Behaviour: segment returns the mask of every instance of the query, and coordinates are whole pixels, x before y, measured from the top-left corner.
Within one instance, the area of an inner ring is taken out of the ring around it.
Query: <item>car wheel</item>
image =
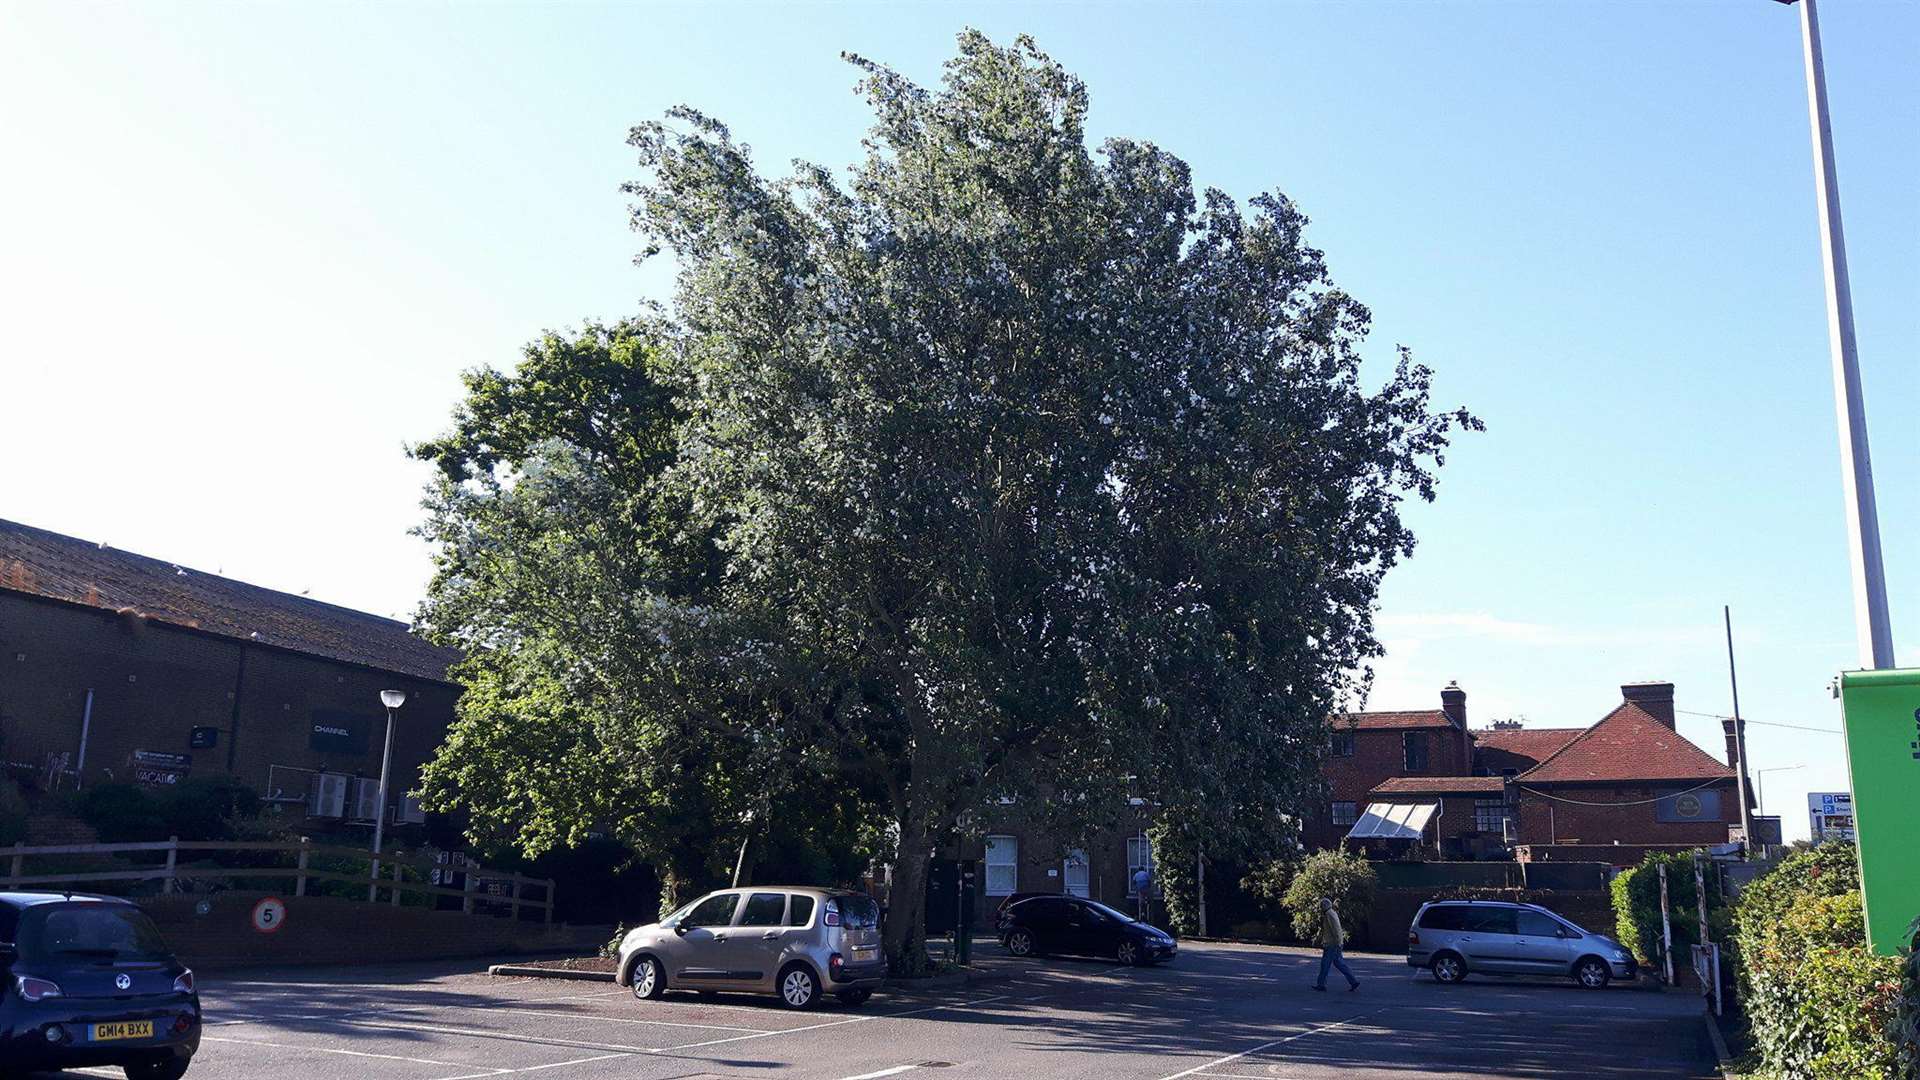
[[[840,992],[836,995],[839,1001],[848,1006],[858,1006],[870,999],[873,992],[869,989],[858,989]]]
[[[642,956],[634,961],[629,972],[629,982],[633,996],[637,999],[646,1000],[658,999],[666,990],[666,980],[663,967],[658,961],[650,957]]]
[[[1135,943],[1130,940],[1122,940],[1116,948],[1115,957],[1119,964],[1133,966],[1140,963],[1140,953]]]
[[[1017,957],[1027,957],[1035,954],[1035,944],[1033,936],[1029,931],[1022,929],[1017,929],[1010,932],[1007,937],[1006,946],[1010,954]]]
[[[1463,959],[1454,953],[1441,953],[1434,958],[1431,965],[1431,970],[1436,981],[1445,984],[1456,984],[1463,980],[1466,974],[1466,967]]]
[[[180,1080],[188,1071],[189,1059],[170,1057],[163,1059],[129,1063],[123,1066],[128,1080]]]
[[[817,1002],[820,993],[818,981],[811,969],[804,964],[794,963],[782,970],[776,983],[781,1001],[789,1008],[799,1010],[811,1009]]]
[[[1579,962],[1574,969],[1574,979],[1581,986],[1588,989],[1604,989],[1610,981],[1611,973],[1605,962],[1595,957],[1588,957]]]

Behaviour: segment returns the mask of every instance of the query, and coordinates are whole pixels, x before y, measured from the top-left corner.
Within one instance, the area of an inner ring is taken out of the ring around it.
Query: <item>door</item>
[[[747,895],[737,922],[725,941],[726,968],[730,981],[750,983],[771,990],[781,956],[794,936],[803,932],[787,928],[788,893],[757,890]]]
[[[1063,863],[1063,892],[1069,896],[1085,898],[1090,897],[1090,869],[1087,855],[1084,849],[1073,849],[1068,852]]]
[[[1058,901],[1063,911],[1062,927],[1059,936],[1059,951],[1082,955],[1102,955],[1112,950],[1105,944],[1111,930],[1103,916],[1087,905],[1069,900]]]
[[[1019,916],[1020,923],[1034,935],[1037,951],[1069,952],[1066,919],[1067,901],[1052,897],[1035,897],[1022,902],[1013,909]]]
[[[1516,909],[1508,907],[1485,907],[1473,906],[1466,909],[1466,931],[1458,938],[1470,969],[1492,973],[1514,973],[1527,971],[1519,951],[1516,921]]]
[[[1516,912],[1516,946],[1517,962],[1531,973],[1562,976],[1571,972],[1571,944],[1561,922],[1543,913],[1524,909]]]
[[[713,987],[730,981],[726,976],[728,967],[724,950],[740,900],[740,893],[715,893],[705,898],[678,920],[671,935],[663,940],[661,949],[671,985],[688,987]]]

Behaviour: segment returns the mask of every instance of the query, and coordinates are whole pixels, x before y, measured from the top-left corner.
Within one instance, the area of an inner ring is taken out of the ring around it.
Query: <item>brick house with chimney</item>
[[[1514,845],[1528,845],[1530,858],[1553,857],[1541,848],[1552,845],[1657,846],[1723,844],[1739,821],[1736,741],[1727,722],[1727,765],[1676,733],[1672,682],[1625,683],[1621,704],[1588,728],[1525,728],[1507,721],[1479,731],[1466,728],[1465,693],[1455,684],[1443,691],[1440,711],[1350,713],[1333,720],[1335,746],[1325,768],[1332,801],[1306,828],[1309,848],[1346,844],[1380,857],[1434,856],[1450,859],[1505,859]],[[1392,739],[1413,732],[1425,734],[1430,748],[1424,759],[1409,748],[1396,758]]]

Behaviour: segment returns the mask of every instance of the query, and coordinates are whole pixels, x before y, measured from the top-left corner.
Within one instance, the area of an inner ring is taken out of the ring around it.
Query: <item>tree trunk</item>
[[[883,939],[891,973],[902,976],[916,976],[928,973],[932,966],[926,948],[926,890],[931,851],[927,830],[902,821],[899,846],[894,854],[888,913]]]

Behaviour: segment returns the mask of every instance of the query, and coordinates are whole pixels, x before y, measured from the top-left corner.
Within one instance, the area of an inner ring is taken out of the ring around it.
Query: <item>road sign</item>
[[[1853,826],[1859,851],[1868,943],[1875,953],[1895,956],[1905,941],[1906,928],[1920,913],[1920,859],[1914,858],[1915,822],[1920,820],[1920,669],[1884,669],[1841,673],[1840,684],[1852,793]]]
[[[1826,840],[1855,841],[1854,817],[1851,792],[1816,792],[1807,794],[1811,838],[1816,844]]]
[[[284,925],[286,917],[286,908],[283,901],[275,897],[265,897],[256,903],[252,910],[251,920],[254,930],[263,933],[275,933]]]

